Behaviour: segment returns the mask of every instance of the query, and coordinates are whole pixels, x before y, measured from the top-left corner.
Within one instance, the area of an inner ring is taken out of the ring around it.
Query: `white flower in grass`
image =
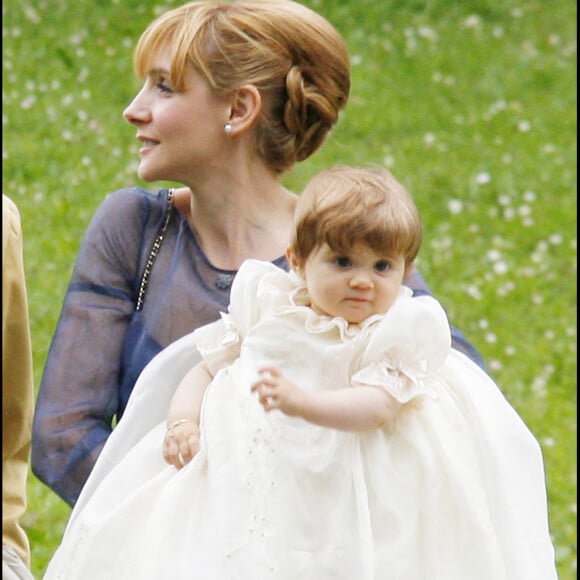
[[[487,172],[481,172],[475,176],[475,180],[476,184],[481,185],[488,184],[491,180],[491,175]]]
[[[515,289],[515,284],[511,281],[504,284],[497,289],[497,295],[503,297],[507,295]],[[504,272],[500,273],[503,274]]]
[[[515,210],[514,209],[510,207],[505,207],[503,213],[503,217],[508,221],[514,218],[516,214]]]
[[[467,294],[472,298],[477,300],[481,300],[483,296],[483,295],[481,291],[478,286],[471,284],[473,285],[469,285],[466,289]]]
[[[503,364],[499,361],[494,359],[490,361],[489,362],[489,366],[492,371],[498,371],[502,370],[503,366]]]
[[[497,336],[496,334],[492,332],[488,332],[485,336],[485,341],[491,344],[498,342],[497,341]]]
[[[385,166],[385,167],[390,168],[394,167],[395,163],[395,160],[393,156],[392,155],[388,155],[384,157],[383,162]]]
[[[32,6],[26,6],[24,10],[26,16],[31,22],[35,24],[39,24],[41,21],[41,19],[39,15],[36,11]]]
[[[529,190],[524,192],[522,196],[525,202],[530,202],[530,203],[536,200],[537,198],[535,192]]]
[[[489,326],[489,322],[485,319],[480,319],[478,323],[479,328],[482,329],[487,329]]]
[[[540,376],[535,378],[532,383],[531,387],[534,392],[540,396],[545,397],[547,393],[547,380],[544,376]]]
[[[20,104],[22,109],[27,110],[32,108],[36,102],[36,97],[33,95],[29,95]]]
[[[432,41],[436,41],[438,38],[438,36],[435,30],[429,27],[425,26],[420,26],[418,29],[418,35],[423,38],[425,38]]]
[[[465,18],[462,24],[462,28],[473,29],[480,28],[481,26],[481,18],[479,15],[473,14]]]
[[[463,202],[460,200],[456,199],[452,199],[447,202],[447,207],[449,211],[452,215],[457,215],[463,212]]]
[[[517,127],[520,132],[528,132],[530,131],[532,127],[530,122],[526,120],[519,121]]]

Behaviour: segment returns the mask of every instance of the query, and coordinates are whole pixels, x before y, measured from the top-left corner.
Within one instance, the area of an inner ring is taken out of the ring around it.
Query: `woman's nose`
[[[141,90],[134,98],[131,103],[127,106],[123,112],[123,118],[128,122],[132,124],[137,124],[147,122],[151,120],[151,113],[149,108],[144,101],[143,95]]]

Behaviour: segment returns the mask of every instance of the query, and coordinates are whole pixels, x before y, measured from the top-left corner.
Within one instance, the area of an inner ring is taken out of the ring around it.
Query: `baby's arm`
[[[212,380],[212,376],[203,360],[187,372],[179,384],[172,399],[167,416],[167,430],[163,444],[163,456],[166,462],[180,469],[190,461],[199,450],[199,438],[200,434],[199,427],[201,404],[206,388]]]
[[[277,368],[268,367],[260,370],[260,378],[252,385],[252,391],[258,394],[260,402],[266,411],[277,409],[290,416],[297,416],[317,425],[348,431],[360,431],[381,428],[392,421],[402,405],[382,387],[362,386],[311,392],[302,389],[287,379]]]

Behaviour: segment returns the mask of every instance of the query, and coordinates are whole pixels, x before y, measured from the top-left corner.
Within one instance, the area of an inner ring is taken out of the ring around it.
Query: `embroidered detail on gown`
[[[72,514],[61,544],[50,563],[45,579],[96,580],[132,579],[219,580],[556,580],[554,554],[549,535],[543,465],[539,445],[493,381],[463,354],[450,349],[449,325],[441,306],[431,297],[413,297],[405,287],[389,312],[351,327],[341,319],[319,316],[307,307],[308,299],[300,280],[270,264],[251,260],[244,264],[233,282],[230,309],[215,323],[198,329],[157,356],[141,375],[124,417],[107,444]],[[316,426],[276,411],[266,414],[249,389],[259,366],[273,363],[305,389],[328,389],[367,384],[383,387],[404,404],[395,422],[383,430],[353,433]],[[160,452],[166,423],[138,427],[144,402],[167,409],[168,395],[184,374],[184,358],[197,348],[215,373],[201,407],[201,452],[181,471],[164,463]]]

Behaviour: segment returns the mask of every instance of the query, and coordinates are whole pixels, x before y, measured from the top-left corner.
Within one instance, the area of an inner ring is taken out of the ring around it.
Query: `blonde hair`
[[[311,252],[326,242],[334,251],[347,253],[357,242],[366,242],[377,254],[390,255],[394,253],[404,256],[406,272],[417,256],[422,240],[422,226],[418,210],[410,195],[388,170],[376,168],[361,168],[338,165],[316,175],[308,184],[299,198],[295,216],[295,227],[290,248],[300,264],[305,264]]]
[[[169,80],[176,91],[184,89],[186,67],[191,66],[204,77],[216,94],[223,95],[249,84],[254,85],[262,95],[262,110],[256,126],[255,148],[262,159],[277,172],[288,170],[298,161],[306,159],[320,147],[347,102],[350,89],[350,67],[347,49],[342,37],[326,19],[307,7],[291,0],[209,0],[192,2],[165,13],[150,24],[139,39],[134,55],[134,68],[138,77],[146,78],[153,58],[163,49],[169,48],[171,65]]]

